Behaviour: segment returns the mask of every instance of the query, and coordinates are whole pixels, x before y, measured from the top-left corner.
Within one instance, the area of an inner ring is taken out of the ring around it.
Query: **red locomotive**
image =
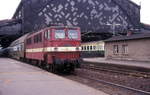
[[[81,41],[80,28],[78,27],[52,26],[53,27],[46,28],[38,32],[27,34],[28,35],[24,40],[24,59],[31,62],[34,62],[34,64],[44,67],[49,70],[53,72],[57,71],[55,70],[62,71],[73,71],[75,67],[79,65],[80,61]],[[11,47],[15,47],[17,46],[13,46]],[[19,56],[18,54],[17,56]]]

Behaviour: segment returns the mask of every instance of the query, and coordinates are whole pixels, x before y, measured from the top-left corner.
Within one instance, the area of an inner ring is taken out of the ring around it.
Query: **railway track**
[[[149,92],[142,90],[137,89],[130,87],[118,84],[106,81],[98,79],[93,78],[88,76],[82,76],[82,77],[90,80],[95,81],[98,83],[100,83],[113,86],[113,87],[117,87],[123,89],[134,92],[134,93],[138,93],[138,95],[150,95],[150,92]]]
[[[149,89],[148,91],[144,89],[141,89],[137,87],[134,88],[134,86],[132,86],[124,84],[117,83],[113,81],[106,80],[101,77],[102,78],[97,77],[100,75],[96,73],[98,72],[102,72],[102,71],[106,73],[106,72],[113,73],[111,74],[115,73],[115,75],[117,74],[130,76],[139,78],[148,79],[150,78],[150,73],[148,72],[142,72],[134,70],[131,70],[119,68],[114,68],[113,66],[113,68],[102,66],[98,66],[94,64],[82,64],[80,69],[78,69],[76,73],[75,74],[75,75],[85,79],[88,79],[92,81],[106,85],[111,86],[115,88],[124,89],[122,90],[129,91],[134,93],[138,93],[133,95],[150,95]],[[89,73],[85,70],[93,71],[91,72],[97,72],[95,73]]]
[[[100,71],[108,72],[120,74],[132,76],[146,78],[150,78],[150,72],[143,72],[135,70],[126,69],[122,68],[112,67],[111,68],[106,66],[101,66],[93,64],[82,64],[81,67],[82,68],[90,70],[97,71],[99,72]]]

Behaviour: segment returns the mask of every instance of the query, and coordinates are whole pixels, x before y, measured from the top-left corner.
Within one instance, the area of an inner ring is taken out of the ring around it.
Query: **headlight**
[[[58,51],[58,48],[56,47],[55,46],[54,51]]]
[[[79,51],[81,49],[78,47],[76,47],[76,50]]]

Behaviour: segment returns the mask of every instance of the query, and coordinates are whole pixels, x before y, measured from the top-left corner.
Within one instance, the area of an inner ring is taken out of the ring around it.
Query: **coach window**
[[[96,46],[93,46],[93,50],[96,50]]]
[[[19,46],[17,47],[17,51],[20,51]]]
[[[86,51],[86,46],[84,46],[84,50]]]
[[[21,46],[21,51],[23,51],[23,47],[24,48],[22,44]]]
[[[42,33],[41,33],[39,34],[38,35],[38,42],[42,42]]]
[[[98,47],[101,49],[99,50],[102,50],[102,46]]]
[[[34,43],[38,42],[37,41],[36,36],[34,36]]]
[[[82,45],[82,50],[84,50],[84,47]]]
[[[87,46],[87,50],[89,51],[89,46]]]
[[[92,46],[90,46],[90,50],[94,49],[92,47]]]
[[[65,37],[65,31],[63,30],[55,30],[55,38],[58,39],[64,39]]]

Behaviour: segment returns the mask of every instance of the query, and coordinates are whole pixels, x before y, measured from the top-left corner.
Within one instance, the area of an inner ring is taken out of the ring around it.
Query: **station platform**
[[[120,65],[129,66],[143,68],[150,69],[150,62],[146,62],[132,61],[125,61],[115,60],[107,59],[99,57],[95,58],[83,58],[84,63],[85,62],[97,63],[101,64],[99,63],[107,64],[111,64]]]
[[[37,67],[32,66],[21,62],[6,58],[0,58],[0,95],[109,95],[100,91],[82,84],[64,78],[51,73],[45,71]]]

